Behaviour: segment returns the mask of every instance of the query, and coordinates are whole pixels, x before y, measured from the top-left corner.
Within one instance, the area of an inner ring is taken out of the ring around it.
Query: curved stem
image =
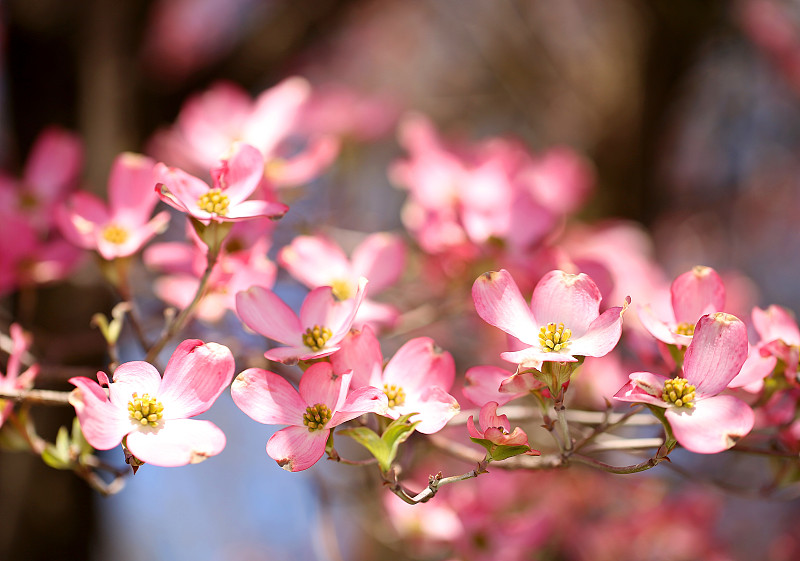
[[[218,253],[209,251],[207,258],[207,265],[192,301],[189,305],[180,312],[180,314],[171,321],[159,339],[149,350],[144,360],[147,362],[153,362],[164,347],[183,327],[204,295],[210,276],[217,261]]]

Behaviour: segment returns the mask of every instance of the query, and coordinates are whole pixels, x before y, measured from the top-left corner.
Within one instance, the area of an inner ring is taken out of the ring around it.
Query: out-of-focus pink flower
[[[98,379],[103,386],[108,385],[108,394],[96,381],[83,377],[75,377],[68,380],[77,387],[70,396],[70,403],[74,406],[86,439],[95,449],[104,450],[114,448],[124,439],[125,445],[136,458],[147,463],[168,467],[197,463],[222,451],[226,443],[225,434],[210,421],[188,419],[208,410],[217,398],[230,383],[234,373],[234,359],[228,347],[215,343],[204,343],[199,340],[185,340],[177,348],[168,362],[163,379],[151,364],[139,360],[122,364],[117,368],[110,385],[104,372],[98,372]]]
[[[54,223],[56,209],[63,201],[71,189],[76,186],[83,162],[83,149],[81,141],[76,135],[55,127],[50,127],[42,132],[37,138],[29,154],[21,180],[0,176],[0,207],[7,209],[14,209],[26,216],[40,236],[45,235]]]
[[[486,365],[472,367],[466,371],[463,392],[466,397],[478,406],[482,406],[491,401],[496,402],[498,406],[528,394],[529,388],[515,388],[506,390],[506,383],[514,377],[514,373],[509,372],[502,368]],[[544,387],[543,383],[531,379],[536,390]]]
[[[754,423],[754,413],[747,404],[733,396],[718,395],[739,372],[747,357],[748,347],[746,328],[742,322],[734,316],[722,312],[700,317],[691,342],[686,350],[683,366],[683,375],[671,379],[649,372],[632,372],[629,382],[613,396],[620,401],[650,404],[665,409],[665,415],[678,442],[688,450],[699,453],[717,453],[732,447],[736,441],[750,432]]]
[[[678,276],[671,285],[672,317],[664,320],[657,319],[648,307],[639,308],[639,319],[647,330],[657,339],[667,344],[686,346],[691,342],[695,324],[700,317],[706,314],[722,311],[725,306],[725,288],[722,280],[714,269],[704,266],[695,266],[689,271]]]
[[[7,392],[29,389],[33,386],[33,382],[39,371],[39,365],[33,364],[21,374],[22,357],[30,346],[30,342],[19,325],[15,323],[10,325],[10,334],[12,342],[12,347],[7,364],[5,376],[0,372],[0,391]],[[0,399],[0,428],[13,410],[14,402]]]
[[[81,257],[81,250],[60,237],[42,240],[31,221],[25,215],[0,212],[0,295],[10,292],[19,287],[42,284],[57,281],[66,277],[78,263]]]
[[[159,199],[152,193],[155,182],[154,168],[155,162],[149,158],[131,153],[122,153],[114,160],[108,184],[108,206],[97,197],[87,192],[74,193],[58,211],[58,223],[62,233],[71,242],[86,249],[94,249],[106,260],[129,256],[139,251],[145,243],[165,228],[169,220],[169,214],[165,211],[159,213],[150,221],[150,216]]]
[[[213,222],[235,221],[260,217],[281,218],[289,208],[285,205],[277,202],[261,200],[246,200],[259,187],[263,174],[263,159],[259,151],[247,144],[237,143],[232,146],[230,157],[221,160],[211,171],[213,185],[212,189],[203,181],[177,168],[170,168],[162,163],[157,164],[156,171],[159,182],[154,188],[164,202],[207,225]]]
[[[330,360],[336,372],[353,371],[353,387],[371,386],[379,389],[387,395],[389,408],[385,414],[393,420],[412,412],[417,414],[410,420],[421,423],[415,429],[423,434],[432,434],[442,429],[449,420],[459,412],[460,408],[454,397],[448,393],[455,380],[455,365],[450,353],[440,350],[430,338],[421,337],[410,340],[400,348],[384,367],[379,342],[368,325],[360,332],[352,332],[341,341],[339,351],[330,356]]]
[[[221,319],[227,310],[236,311],[236,294],[252,286],[260,286],[271,290],[275,281],[277,267],[267,256],[271,241],[257,220],[236,223],[227,237],[209,278],[202,299],[196,307],[195,315],[200,319],[212,323]],[[154,291],[161,300],[180,309],[187,307],[193,299],[208,261],[208,249],[192,228],[186,230],[193,243],[171,242],[153,244],[144,253],[143,258],[148,267],[167,274],[156,279],[153,284]]]
[[[487,440],[497,445],[512,446],[528,446],[528,435],[519,427],[515,427],[512,433],[507,415],[497,415],[498,402],[489,402],[482,406],[479,415],[480,432],[476,427],[474,421],[474,416],[470,416],[467,421],[467,427],[469,434],[472,438]]]
[[[352,375],[349,371],[341,375],[335,374],[329,362],[311,364],[302,377],[297,391],[282,377],[272,372],[257,368],[248,369],[239,374],[232,385],[231,394],[236,405],[251,418],[263,424],[290,425],[275,433],[267,443],[267,453],[286,471],[301,471],[310,467],[322,457],[331,429],[342,423],[369,412],[384,414],[387,406],[387,399],[384,393],[372,387],[362,387],[348,394]]]
[[[399,109],[396,104],[384,97],[364,94],[341,84],[329,83],[315,88],[310,98],[303,108],[299,124],[304,129],[310,132],[325,133],[338,137],[352,138],[361,141],[366,141],[378,138],[388,133],[398,118]]]
[[[190,98],[183,107],[173,128],[158,133],[151,143],[150,150],[172,165],[194,170],[208,169],[228,153],[235,142],[242,142],[253,146],[261,152],[264,162],[262,173],[271,185],[277,187],[298,185],[310,181],[332,162],[338,154],[339,143],[335,137],[324,134],[310,134],[302,129],[300,121],[303,109],[311,93],[311,87],[304,78],[292,77],[263,92],[254,100],[237,85],[219,82],[206,91]]]
[[[447,146],[441,140],[430,122],[422,116],[410,116],[400,126],[400,141],[410,154],[409,159],[395,163],[391,171],[392,180],[410,190],[410,195],[403,210],[403,221],[424,251],[435,255],[456,253],[464,259],[474,259],[482,252],[504,246],[509,253],[524,253],[544,239],[561,221],[565,213],[574,211],[585,198],[591,188],[592,174],[588,165],[570,149],[559,148],[542,156],[532,156],[520,143],[496,138],[471,146]]]
[[[794,377],[798,367],[798,356],[800,352],[800,330],[795,319],[789,311],[782,307],[775,305],[771,305],[765,310],[755,307],[752,312],[753,324],[761,339],[758,346],[762,355],[771,355],[785,362],[787,375]]]
[[[386,233],[376,233],[367,237],[354,249],[351,261],[336,243],[323,236],[298,236],[279,252],[278,261],[295,278],[310,288],[332,286],[334,296],[340,301],[349,299],[355,295],[360,277],[369,279],[369,294],[376,294],[398,281],[404,270],[406,254],[405,246],[399,237]],[[378,326],[395,323],[398,315],[396,308],[365,298],[360,307],[354,324],[358,327],[368,323]]]
[[[359,282],[356,293],[353,298],[343,301],[336,300],[330,287],[326,286],[314,289],[307,296],[301,308],[299,317],[291,308],[269,289],[257,286],[236,294],[236,311],[240,318],[248,327],[270,339],[283,343],[290,346],[270,349],[264,355],[268,359],[286,363],[312,359],[330,355],[339,349],[339,344],[350,329],[364,295],[368,280],[362,277]]]
[[[535,287],[529,309],[511,275],[505,270],[484,273],[474,283],[472,293],[478,315],[485,321],[518,339],[527,348],[517,351],[500,353],[502,358],[511,362],[539,369],[543,361],[577,362],[577,356],[604,356],[616,346],[621,334],[622,316],[629,302],[623,306],[610,308],[600,315],[599,310],[601,298],[600,291],[590,277],[585,274],[573,275],[558,270],[552,271],[544,276]]]
[[[247,35],[245,29],[253,28],[254,20],[267,15],[270,11],[258,9],[259,0],[159,0],[150,4],[146,31],[142,35],[144,41],[141,51],[146,68],[154,70],[159,80],[171,82],[182,81],[189,75],[216,61],[227,53]]]

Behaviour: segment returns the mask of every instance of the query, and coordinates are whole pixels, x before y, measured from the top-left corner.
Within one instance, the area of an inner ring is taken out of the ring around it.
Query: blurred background
[[[336,163],[293,201],[300,210],[275,236],[286,239],[313,224],[366,232],[401,229],[400,208],[406,195],[391,184],[387,169],[403,152],[397,141],[396,122],[409,110],[427,115],[445,136],[471,142],[494,136],[514,136],[534,151],[564,144],[584,155],[594,168],[596,189],[580,215],[584,220],[627,219],[650,230],[653,255],[669,280],[699,262],[726,273],[748,303],[800,309],[797,213],[800,203],[800,3],[789,0],[694,1],[690,0],[319,0],[302,2],[287,0],[3,0],[0,11],[0,168],[19,176],[34,141],[43,129],[54,124],[79,134],[86,149],[80,187],[103,193],[112,159],[121,151],[151,151],[155,132],[174,122],[187,98],[224,79],[255,95],[294,74],[307,78],[315,91],[335,93],[348,101],[325,112],[329,129],[349,137]],[[0,559],[17,559],[302,559],[445,558],[441,550],[401,552],[352,512],[362,496],[348,487],[362,475],[325,464],[300,475],[278,471],[262,451],[270,430],[243,417],[226,396],[208,415],[229,434],[241,434],[219,458],[191,468],[142,470],[117,497],[100,499],[72,474],[47,469],[38,458],[4,452],[0,456]],[[88,325],[93,312],[110,310],[115,298],[94,276],[79,272],[76,280],[38,288],[36,310],[26,310],[25,297],[18,292],[2,297],[3,326],[27,312],[44,372],[36,386],[66,389],[69,376],[105,368],[105,343]],[[716,550],[722,559],[791,559],[797,551],[795,504],[750,501],[715,492],[689,515],[676,506],[670,520],[713,511],[694,526],[713,536],[714,548],[681,556],[641,556],[656,559],[700,559]],[[596,552],[612,550],[602,543],[592,550],[529,550],[527,559],[600,559]],[[602,516],[583,513],[582,536],[601,542]],[[69,422],[71,412],[41,411],[43,434]],[[336,119],[362,108],[366,112],[356,126]],[[658,505],[665,490],[642,492],[642,501]],[[345,500],[331,498],[331,487],[344,487]],[[548,495],[563,508],[573,500]],[[534,548],[536,530],[523,526]],[[753,523],[765,536],[754,540]],[[452,499],[470,505],[473,496]],[[234,317],[227,328],[241,330]]]

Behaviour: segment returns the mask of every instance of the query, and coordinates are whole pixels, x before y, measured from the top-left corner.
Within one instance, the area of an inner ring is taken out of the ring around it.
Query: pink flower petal
[[[188,419],[170,419],[157,429],[146,428],[132,432],[128,435],[126,442],[129,449],[138,459],[153,465],[165,467],[173,467],[200,462],[221,452],[226,444],[226,437],[218,427],[209,421]]]
[[[747,358],[738,374],[728,384],[727,388],[736,388],[749,386],[760,382],[770,374],[774,369],[777,363],[777,358],[774,356],[762,356],[758,347],[751,347]]]
[[[499,355],[503,360],[533,368],[540,369],[542,361],[551,362],[576,362],[579,360],[570,354],[567,354],[543,351],[538,343],[535,347],[531,347],[519,351],[511,352],[504,352]]]
[[[330,286],[334,280],[349,280],[353,275],[348,259],[339,246],[332,241],[322,236],[296,236],[290,245],[283,248],[279,254],[278,261],[295,278],[308,287]]]
[[[334,320],[334,311],[339,303],[334,297],[330,286],[322,286],[314,289],[308,294],[303,303],[300,312],[300,323],[303,329],[315,326],[327,327],[332,330],[331,324]],[[350,304],[347,304],[348,309]]]
[[[231,388],[231,395],[235,404],[246,414],[256,421],[264,424],[301,425],[307,404],[301,399],[297,390],[287,381],[282,377],[272,372],[257,368],[250,368],[239,374],[234,381]]]
[[[646,403],[663,408],[667,408],[670,405],[662,399],[661,395],[667,378],[663,376],[647,372],[634,372],[629,375],[629,380],[613,397],[618,400],[626,402],[637,403]]]
[[[738,318],[729,314],[716,313],[701,317],[697,324],[692,342],[686,350],[683,369],[685,377],[691,384],[695,385],[697,398],[716,395],[723,390],[740,371],[747,357],[748,345],[746,327]]]
[[[310,431],[305,426],[289,426],[275,433],[269,440],[266,448],[267,454],[277,462],[279,466],[288,471],[295,472],[304,470],[312,466],[323,456],[326,443],[330,433],[329,429]]]
[[[702,266],[695,266],[693,269],[677,277],[671,286],[671,296],[676,322],[694,325],[700,317],[706,314],[723,310],[725,305],[725,288],[722,280],[713,268]]]
[[[419,413],[411,418],[412,422],[420,421],[416,428],[418,432],[425,434],[433,434],[442,429],[450,419],[460,411],[460,406],[454,397],[438,386],[434,386],[425,390],[413,400],[408,396],[405,405],[389,410],[389,416],[396,418],[407,413]]]
[[[419,393],[432,386],[438,386],[447,391],[452,387],[455,377],[455,365],[451,354],[438,348],[432,339],[425,337],[417,337],[404,344],[395,354],[384,369],[383,382],[390,385],[395,385],[403,387],[406,394]]]
[[[670,408],[665,412],[676,439],[685,448],[693,452],[709,454],[721,452],[730,448],[741,438],[749,433],[754,424],[754,413],[748,405],[733,396],[716,396],[696,401],[694,409],[678,408]]]
[[[405,245],[399,237],[385,233],[376,233],[369,236],[353,251],[352,260],[353,269],[356,274],[368,278],[370,282],[370,294],[376,294],[397,282],[405,269],[406,251]]]
[[[164,406],[164,419],[171,419],[195,416],[208,410],[221,393],[231,383],[235,367],[234,360],[230,350],[226,346],[216,343],[190,339],[182,342],[173,353],[166,367],[160,388],[158,397]]]
[[[149,363],[142,361],[134,361],[121,364],[115,371],[109,389],[111,402],[116,406],[127,411],[127,405],[131,398],[132,393],[136,392],[140,397],[146,393],[153,397],[157,397],[161,383],[161,376],[155,367]]]
[[[381,379],[383,363],[383,358],[378,340],[369,326],[365,326],[362,331],[351,331],[340,343],[340,349],[329,357],[335,372],[339,374],[352,369],[353,377],[351,383],[351,390],[370,385],[377,387],[382,384]]]
[[[319,403],[327,405],[334,413],[339,407],[345,400],[352,376],[350,371],[338,376],[334,371],[330,363],[326,362],[319,362],[311,365],[302,376],[299,386],[299,393],[302,400],[308,407]]]
[[[341,406],[333,415],[330,421],[326,426],[332,428],[338,425],[367,413],[375,413],[379,415],[387,415],[388,411],[388,398],[384,391],[374,387],[366,386],[357,389],[348,395],[346,400]]]
[[[81,141],[77,136],[62,129],[51,127],[42,132],[38,137],[28,156],[24,172],[24,182],[32,188],[38,198],[43,201],[52,202],[60,200],[80,173],[83,157],[83,149]]]
[[[505,429],[506,433],[511,431],[510,424],[506,415],[497,415],[498,402],[489,402],[482,407],[479,414],[480,425],[485,432],[488,429],[493,427]]]
[[[510,334],[529,345],[539,345],[538,335],[539,329],[529,308],[510,274],[505,270],[486,272],[478,278],[473,285],[472,294],[477,313],[486,322]]]
[[[289,208],[288,206],[280,202],[259,200],[248,200],[229,207],[228,213],[225,217],[226,220],[234,221],[260,217],[267,217],[273,219],[278,219],[285,215]]]
[[[211,170],[211,174],[214,180],[214,186],[221,188],[228,197],[231,207],[237,206],[248,198],[258,186],[264,174],[264,159],[260,151],[251,145],[239,142],[234,144],[230,157],[222,161],[218,166]]]
[[[146,156],[125,152],[115,158],[108,181],[109,207],[116,218],[124,223],[142,224],[147,220],[158,202],[158,198],[153,191],[157,181],[155,173],[155,162]]]
[[[237,293],[236,298],[236,311],[242,321],[250,328],[268,338],[296,347],[303,346],[302,337],[303,329],[297,315],[276,295],[270,289],[254,286],[246,291]]]
[[[474,416],[470,416],[467,420],[467,427],[470,437],[479,439],[483,439],[484,437],[483,433],[478,431],[475,425],[474,420]]]
[[[211,189],[208,184],[178,168],[168,167],[162,163],[158,163],[155,167],[156,178],[159,183],[155,186],[155,190],[163,201],[176,209],[194,216],[199,212],[198,199]],[[209,216],[207,212],[202,214]]]
[[[74,377],[68,381],[77,387],[69,396],[69,402],[74,407],[81,426],[82,431],[87,441],[94,448],[100,450],[107,450],[119,445],[123,437],[133,429],[127,410],[127,404],[124,410],[108,401],[105,391],[93,380],[83,377]]]
[[[582,336],[589,328],[590,324],[599,316],[599,307],[602,297],[600,291],[592,279],[583,273],[576,275],[569,274],[557,269],[546,274],[537,284],[533,293],[531,308],[536,321],[541,326],[551,323],[563,323],[565,327],[570,329],[574,338]]]
[[[650,306],[637,306],[636,310],[639,319],[646,330],[654,337],[658,340],[668,344],[676,345],[685,343],[679,343],[675,335],[669,325],[665,322],[655,317]],[[687,345],[692,340],[689,336],[685,344]]]
[[[476,405],[481,406],[490,401],[494,401],[501,405],[526,394],[527,390],[523,391],[504,393],[499,390],[502,383],[514,374],[501,368],[487,365],[472,367],[466,371],[463,392],[466,397]]]
[[[585,333],[573,340],[567,351],[574,355],[581,356],[602,357],[609,353],[618,344],[622,331],[622,318],[628,304],[624,306],[610,308],[592,322]]]

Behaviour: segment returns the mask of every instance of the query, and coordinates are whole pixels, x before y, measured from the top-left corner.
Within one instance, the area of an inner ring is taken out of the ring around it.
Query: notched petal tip
[[[285,459],[276,460],[276,463],[283,469],[290,472],[296,471],[293,469],[294,465],[291,459],[289,458],[283,458]]]

